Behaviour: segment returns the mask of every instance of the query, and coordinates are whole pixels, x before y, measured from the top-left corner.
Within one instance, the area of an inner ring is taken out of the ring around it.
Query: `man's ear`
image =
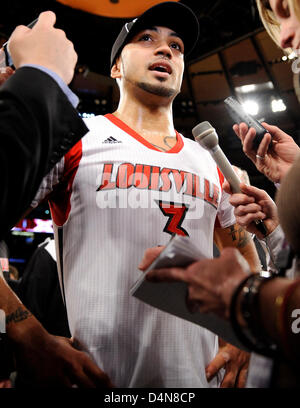
[[[116,79],[121,77],[121,59],[122,58],[118,57],[115,62],[111,69],[111,78]]]

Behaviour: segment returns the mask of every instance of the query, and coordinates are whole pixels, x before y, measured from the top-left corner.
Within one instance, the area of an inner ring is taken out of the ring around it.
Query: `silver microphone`
[[[237,193],[241,192],[240,187],[240,181],[238,177],[232,167],[229,161],[219,145],[219,139],[216,131],[208,121],[204,121],[199,124],[192,129],[192,132],[195,139],[202,147],[209,151],[212,157],[223,174],[225,178],[229,183],[231,187],[232,193]],[[265,237],[267,234],[267,230],[265,225],[262,220],[255,220],[256,227]]]

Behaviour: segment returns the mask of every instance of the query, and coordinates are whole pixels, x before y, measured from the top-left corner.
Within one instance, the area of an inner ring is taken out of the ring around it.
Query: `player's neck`
[[[162,105],[141,103],[140,101],[132,100],[129,101],[125,98],[121,98],[119,105],[114,114],[116,116],[137,132],[139,134],[151,143],[152,137],[158,138],[168,136],[175,136],[175,131],[173,121],[172,104]]]

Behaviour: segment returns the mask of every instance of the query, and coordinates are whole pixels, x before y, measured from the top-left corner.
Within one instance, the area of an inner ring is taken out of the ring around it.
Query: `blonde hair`
[[[256,0],[259,13],[264,26],[266,30],[270,36],[279,47],[280,45],[279,39],[280,33],[280,25],[274,13],[271,8],[268,0]],[[299,0],[287,0],[288,6],[290,10],[294,12],[298,19],[300,25],[300,4]],[[284,50],[288,52],[290,51]]]

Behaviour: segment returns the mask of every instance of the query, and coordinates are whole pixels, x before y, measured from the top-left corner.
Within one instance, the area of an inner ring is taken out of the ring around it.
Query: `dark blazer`
[[[0,88],[0,240],[22,216],[32,201],[42,179],[54,165],[88,130],[84,123],[64,93],[54,80],[47,74],[35,68],[24,67],[17,70]]]

